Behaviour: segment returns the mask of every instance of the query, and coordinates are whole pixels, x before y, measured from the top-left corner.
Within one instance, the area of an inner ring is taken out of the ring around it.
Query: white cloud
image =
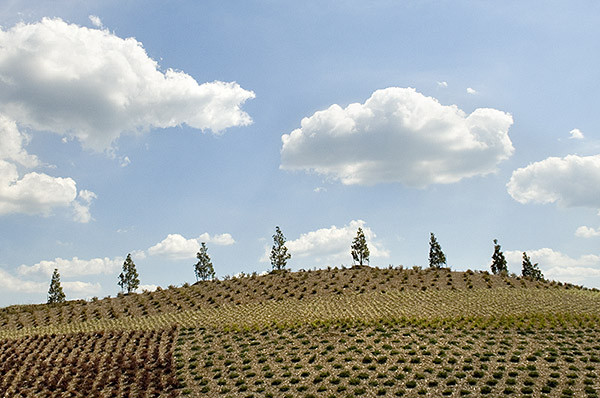
[[[138,287],[137,291],[140,292],[146,291],[151,292],[156,291],[156,290],[158,287],[158,285],[152,284],[143,284]]]
[[[107,149],[123,132],[144,132],[151,128],[165,128],[186,124],[195,128],[219,133],[228,127],[248,125],[253,120],[240,108],[245,101],[254,97],[254,93],[243,89],[235,82],[228,83],[217,81],[199,84],[189,75],[169,68],[163,72],[155,61],[148,57],[141,43],[133,38],[123,39],[106,30],[86,28],[57,19],[45,19],[33,24],[20,23],[7,30],[0,29],[0,105],[4,113],[19,124],[37,130],[49,131],[77,138],[84,147],[99,150]]]
[[[125,156],[120,158],[120,165],[121,167],[125,167],[132,163],[128,156]]]
[[[235,241],[231,235],[227,233],[211,236],[207,233],[205,233],[196,238],[188,239],[179,234],[169,234],[165,239],[148,249],[148,254],[155,256],[163,256],[175,259],[187,259],[194,258],[199,250],[201,242],[211,243],[217,245],[231,245],[235,243]]]
[[[38,293],[47,292],[49,285],[49,280],[48,283],[28,281],[17,278],[0,268],[0,289],[5,292],[15,292],[34,293]]]
[[[15,213],[51,215],[53,209],[60,207],[67,207],[73,204],[77,196],[76,182],[70,178],[52,177],[48,175],[35,172],[27,173],[21,179],[15,165],[0,159],[0,215]]]
[[[100,28],[104,27],[103,26],[103,24],[101,20],[98,16],[93,15],[89,15],[89,19],[94,26]]]
[[[93,200],[97,197],[95,193],[87,190],[81,190],[78,195],[79,201],[74,201],[73,203],[74,217],[75,221],[82,223],[87,223],[93,219],[90,212],[89,208]]]
[[[508,193],[516,200],[521,203],[554,203],[564,207],[585,207],[600,209],[600,155],[582,157],[575,155],[569,155],[563,158],[551,157],[518,169],[514,171],[507,185]]]
[[[302,234],[298,239],[285,242],[292,259],[297,258],[310,258],[319,265],[337,266],[341,263],[349,264],[353,261],[350,252],[350,247],[359,227],[363,229],[369,250],[371,258],[384,258],[389,257],[389,251],[383,248],[379,243],[375,241],[376,235],[369,227],[365,227],[365,222],[361,220],[353,220],[347,225],[342,227],[332,226],[329,228],[324,228]],[[261,259],[262,262],[268,262],[271,248],[265,247],[265,253]]]
[[[437,83],[439,87],[446,88],[448,87],[448,83],[445,81],[438,81]]]
[[[393,87],[376,91],[364,104],[354,103],[345,108],[335,105],[302,120],[300,128],[282,136],[281,168],[287,170],[310,170],[338,179],[344,184],[354,184],[369,185],[386,182],[399,182],[412,187],[422,187],[437,183],[453,183],[467,177],[489,174],[495,171],[498,163],[510,157],[514,150],[507,131],[513,122],[511,115],[494,109],[477,109],[468,116],[454,105],[444,107],[436,99],[422,95],[412,88],[397,88]]]
[[[200,248],[200,245],[196,239],[187,239],[179,234],[169,234],[165,239],[148,249],[148,254],[155,256],[164,256],[176,259],[187,259],[195,257]]]
[[[102,290],[100,283],[93,283],[78,281],[61,281],[61,285],[68,300],[77,297],[90,297],[99,294]]]
[[[569,139],[575,139],[579,140],[584,139],[584,135],[578,128],[572,130],[569,132],[570,136]]]
[[[478,93],[476,90],[470,87],[469,86],[466,90],[467,93],[471,95],[474,95]]]
[[[208,233],[204,233],[197,238],[197,242],[204,242],[222,246],[227,246],[231,245],[235,243],[235,241],[231,235],[227,233],[210,236]]]
[[[88,260],[83,260],[76,257],[69,259],[56,258],[55,260],[45,260],[31,266],[21,265],[17,268],[20,275],[36,275],[41,273],[51,277],[54,269],[58,269],[61,277],[69,277],[87,275],[109,274],[113,273],[121,267],[124,259],[119,257],[112,259],[106,258],[96,258]]]
[[[599,237],[600,235],[600,227],[599,229],[595,229],[587,226],[582,226],[578,227],[575,233],[575,235],[579,237],[588,238]]]
[[[540,269],[543,273],[546,279],[577,284],[583,284],[587,286],[597,285],[597,283],[600,279],[600,256],[596,255],[584,255],[577,258],[572,258],[562,253],[549,248],[542,248],[542,249],[527,251],[532,263],[538,263]],[[516,251],[506,251],[505,255],[510,267],[515,273],[520,274],[522,267],[522,252]],[[593,283],[591,279],[596,279]]]
[[[18,129],[16,123],[12,120],[0,114],[0,160],[12,161],[20,164],[26,167],[30,168],[38,166],[40,163],[36,156],[28,154],[24,147],[29,141],[29,137],[21,133]]]
[[[40,162],[36,156],[28,154],[24,147],[30,139],[20,132],[15,122],[7,117],[0,115],[0,215],[15,213],[50,215],[55,208],[72,206],[75,220],[84,223],[88,222],[92,219],[89,210],[90,202],[96,197],[93,192],[85,190],[80,191],[78,196],[75,182],[72,178],[53,177],[43,173],[32,172],[26,173],[21,177],[17,165],[27,168],[39,167]]]

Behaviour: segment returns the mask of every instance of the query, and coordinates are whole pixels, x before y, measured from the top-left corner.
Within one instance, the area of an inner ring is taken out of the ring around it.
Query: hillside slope
[[[468,271],[361,268],[246,275],[219,281],[200,282],[194,285],[91,301],[74,301],[59,305],[14,306],[0,310],[0,395],[5,396],[87,396],[110,397],[141,396],[392,396],[460,396],[499,395],[596,396],[598,363],[600,355],[600,293],[567,285]]]

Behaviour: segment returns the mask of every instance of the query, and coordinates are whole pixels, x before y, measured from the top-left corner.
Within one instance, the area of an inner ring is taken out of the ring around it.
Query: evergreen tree
[[[429,268],[440,268],[444,265],[446,265],[446,259],[445,255],[442,250],[440,245],[435,237],[434,233],[430,233],[430,240],[429,263]]]
[[[200,250],[197,254],[198,261],[195,265],[195,274],[197,280],[209,280],[214,278],[215,274],[213,266],[210,257],[207,252],[208,250],[204,241],[203,243],[202,241]]]
[[[366,261],[368,264],[370,253],[367,244],[365,236],[363,230],[359,226],[356,236],[353,241],[351,247],[351,253],[354,262],[359,264],[361,267]]]
[[[494,239],[494,252],[492,258],[491,270],[493,274],[508,273],[507,262],[503,253],[501,250],[501,246],[498,243],[497,239]]]
[[[273,236],[274,244],[271,251],[270,258],[273,270],[281,270],[285,269],[287,262],[291,257],[285,244],[286,240],[279,226],[276,227],[276,232]]]
[[[136,290],[139,286],[139,275],[136,270],[135,265],[132,260],[129,253],[123,265],[123,271],[120,273],[118,285],[120,286],[122,291],[126,291],[126,293],[130,293]]]
[[[52,276],[50,285],[48,293],[48,301],[47,299],[48,304],[59,303],[65,302],[66,298],[60,283],[60,277],[58,269],[54,269]]]
[[[526,252],[523,252],[522,273],[522,277],[528,277],[534,280],[542,280],[544,279],[543,275],[541,271],[538,267],[538,263],[532,264],[529,257],[527,256]]]

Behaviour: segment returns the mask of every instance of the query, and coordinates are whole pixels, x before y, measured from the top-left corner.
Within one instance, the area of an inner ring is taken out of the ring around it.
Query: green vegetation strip
[[[342,322],[356,323],[397,322],[415,325],[459,327],[548,327],[572,325],[600,325],[600,293],[580,290],[499,288],[495,289],[448,290],[432,290],[420,291],[398,290],[381,293],[343,294],[319,297],[309,300],[290,299],[239,305],[226,305],[187,311],[171,312],[153,316],[106,319],[0,331],[0,338],[16,338],[32,335],[65,334],[106,330],[152,330],[177,325],[184,327],[195,327],[199,326],[229,329],[240,329]]]

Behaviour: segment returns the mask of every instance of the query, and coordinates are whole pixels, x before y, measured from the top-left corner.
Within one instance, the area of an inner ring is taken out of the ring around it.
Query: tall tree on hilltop
[[[195,265],[195,274],[197,280],[209,280],[214,278],[215,274],[213,266],[210,257],[207,252],[208,250],[205,242],[202,242],[200,250],[197,254],[198,261]]]
[[[126,293],[130,293],[136,290],[139,286],[140,281],[139,279],[139,275],[131,258],[129,253],[123,265],[123,269],[119,276],[119,280],[118,284],[121,288],[122,291],[126,291]]]
[[[523,252],[522,273],[522,277],[528,277],[534,280],[543,280],[544,277],[541,271],[538,267],[538,263],[532,264],[529,257],[527,256],[526,252]]]
[[[48,293],[48,298],[47,303],[49,304],[60,303],[65,302],[66,298],[60,283],[60,275],[58,269],[54,269],[52,276],[50,285]]]
[[[359,264],[360,266],[364,265],[364,262],[369,262],[369,258],[370,254],[364,233],[361,227],[359,227],[356,236],[353,241],[351,247],[351,253],[354,262]]]
[[[446,265],[446,259],[445,255],[442,250],[440,245],[435,237],[434,233],[430,233],[430,239],[429,262],[429,268],[440,268],[444,265]]]
[[[497,239],[494,239],[494,252],[492,258],[491,270],[493,274],[508,273],[507,262],[503,253],[501,250],[501,246],[498,243]]]
[[[287,262],[291,257],[291,255],[288,251],[287,247],[285,246],[286,240],[279,226],[276,226],[276,231],[273,236],[274,244],[271,251],[270,258],[273,270],[281,270],[285,269]]]

